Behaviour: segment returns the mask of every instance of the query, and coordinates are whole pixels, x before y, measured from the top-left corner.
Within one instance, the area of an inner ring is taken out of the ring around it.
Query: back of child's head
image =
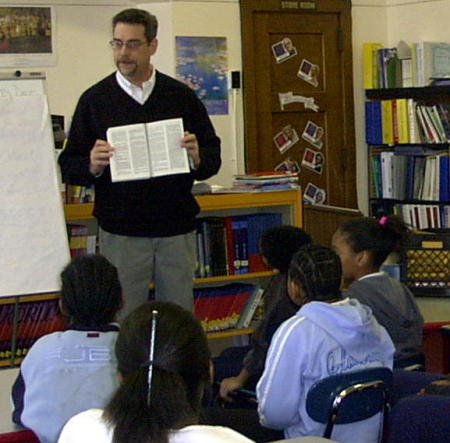
[[[298,249],[304,245],[312,242],[312,237],[302,229],[294,226],[287,225],[273,226],[262,233],[260,240],[260,246],[261,252],[271,267],[276,269],[281,273],[286,274],[288,271],[290,262],[293,255]]]
[[[206,336],[198,319],[190,312],[175,304],[166,302],[154,302],[144,304],[131,313],[122,324],[116,344],[116,353],[119,371],[123,378],[121,386],[105,410],[105,418],[114,428],[114,442],[138,441],[143,442],[166,442],[170,431],[197,422],[203,390],[210,381],[210,354]],[[153,362],[150,363],[151,333],[153,320],[155,325]],[[147,383],[151,364],[151,386]],[[155,310],[157,313],[152,321],[152,314]]]
[[[342,234],[352,250],[356,253],[363,251],[371,251],[372,255],[373,265],[377,267],[381,266],[391,252],[396,252],[401,251],[405,244],[408,237],[409,230],[401,218],[397,216],[392,215],[388,216],[383,216],[379,219],[368,217],[364,217],[352,218],[342,224],[338,229],[338,233]]]
[[[85,327],[98,327],[114,321],[117,313],[122,305],[122,290],[117,270],[105,257],[99,254],[89,254],[74,257],[61,273],[61,302],[63,313],[68,316],[73,325]]]
[[[312,244],[308,244],[299,249],[293,256],[289,268],[289,279],[303,289],[305,298],[309,301],[324,301],[336,299],[341,297],[340,287],[342,272],[340,259],[334,251],[327,247]]]

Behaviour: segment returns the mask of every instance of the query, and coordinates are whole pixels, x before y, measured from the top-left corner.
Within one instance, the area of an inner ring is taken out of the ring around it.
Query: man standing
[[[195,263],[195,218],[200,209],[191,193],[193,180],[204,180],[217,173],[221,165],[220,144],[203,104],[187,86],[155,70],[150,61],[158,46],[156,17],[141,9],[127,9],[115,15],[112,21],[113,37],[111,44],[117,71],[99,82],[82,94],[75,111],[66,148],[59,158],[63,179],[66,183],[82,185],[95,184],[95,199],[94,216],[98,219],[100,250],[118,269],[125,296],[125,306],[122,312],[122,317],[148,299],[148,286],[150,281],[154,281],[157,300],[171,301],[192,310],[193,305],[192,286]],[[106,140],[106,132],[109,127],[163,120],[182,117],[185,133],[179,144],[187,150],[191,166],[191,173],[164,176],[151,179],[112,183],[109,166],[110,159],[114,154],[114,148]]]

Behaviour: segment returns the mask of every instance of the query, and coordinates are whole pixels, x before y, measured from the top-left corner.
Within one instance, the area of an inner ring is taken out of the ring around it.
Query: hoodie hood
[[[341,364],[345,367],[335,368],[336,373],[348,370],[358,364],[366,365],[373,361],[383,362],[388,354],[392,355],[394,348],[392,342],[385,330],[376,320],[368,306],[361,304],[358,300],[347,298],[341,301],[330,304],[322,302],[309,302],[300,309],[297,315],[303,316],[317,327],[323,330],[341,345],[342,349],[346,356],[342,355]],[[392,353],[381,355],[379,349],[392,349]],[[367,351],[374,348],[373,353]]]

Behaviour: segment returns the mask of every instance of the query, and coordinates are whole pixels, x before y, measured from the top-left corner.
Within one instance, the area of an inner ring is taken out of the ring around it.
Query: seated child
[[[230,393],[245,387],[254,390],[257,382],[263,370],[268,347],[273,334],[281,323],[296,313],[299,307],[290,300],[287,291],[287,272],[292,255],[302,246],[311,242],[311,237],[306,232],[299,228],[287,225],[271,227],[263,233],[260,240],[260,247],[263,258],[268,265],[278,272],[273,276],[263,294],[264,306],[264,317],[260,322],[252,335],[250,347],[239,347],[225,350],[222,356],[215,360],[215,379],[221,381],[220,394],[222,398],[230,400]],[[238,365],[232,363],[232,359],[237,360]]]
[[[199,425],[199,413],[204,390],[210,383],[210,355],[206,336],[199,321],[189,312],[176,304],[164,302],[145,303],[129,314],[122,324],[116,347],[116,353],[121,380],[119,388],[104,410],[92,409],[82,412],[68,421],[61,434],[59,443],[105,443],[109,442],[120,443],[166,442],[170,443],[197,442],[219,443],[236,442],[248,443],[252,441],[227,427]]]
[[[350,219],[341,225],[333,236],[332,242],[335,250],[341,259],[344,279],[350,284],[344,294],[349,297],[357,299],[371,308],[379,323],[386,328],[394,343],[396,349],[395,360],[403,359],[421,353],[423,318],[411,292],[405,285],[380,271],[380,267],[391,252],[399,250],[403,245],[408,231],[402,220],[395,216],[384,216],[379,219],[364,217]]]
[[[115,321],[116,315],[122,304],[122,291],[116,268],[103,255],[84,255],[73,258],[61,273],[62,282],[60,304],[61,312],[70,319],[69,327],[63,332],[55,332],[42,337],[34,343],[22,363],[19,374],[12,388],[12,399],[14,404],[13,421],[34,431],[42,443],[56,442],[63,426],[70,417],[84,410],[94,407],[103,407],[118,385],[117,363],[114,354],[114,348],[119,328]]]
[[[318,380],[340,373],[381,366],[392,368],[394,348],[393,344],[385,329],[378,324],[369,308],[352,299],[342,299],[340,291],[341,267],[339,258],[331,249],[315,245],[306,245],[294,255],[290,265],[288,277],[288,289],[290,297],[300,308],[295,316],[285,321],[276,332],[270,345],[263,374],[257,386],[258,410],[262,425],[278,429],[284,429],[285,439],[306,436],[322,436],[326,426],[313,420],[306,413],[306,396],[311,386]],[[335,426],[331,439],[346,443],[369,443],[377,441],[381,420],[379,413],[369,419],[354,423]]]

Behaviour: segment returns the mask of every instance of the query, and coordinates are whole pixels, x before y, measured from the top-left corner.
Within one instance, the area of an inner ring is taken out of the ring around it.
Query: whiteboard
[[[0,297],[60,291],[59,274],[70,258],[62,201],[58,184],[51,121],[44,89],[44,80],[17,79],[17,80],[0,80],[0,210]]]

